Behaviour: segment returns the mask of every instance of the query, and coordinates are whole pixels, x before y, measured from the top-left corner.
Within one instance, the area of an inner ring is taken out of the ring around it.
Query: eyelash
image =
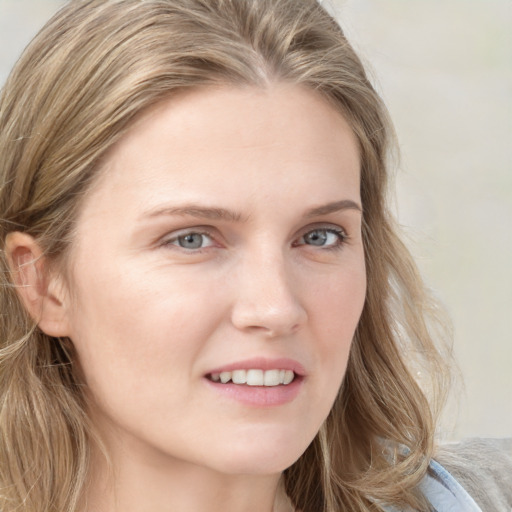
[[[176,235],[163,241],[163,245],[166,246],[172,245],[184,250],[197,253],[209,248],[211,246],[216,244],[212,243],[205,247],[194,248],[190,249],[179,245],[179,240],[192,235],[199,235],[203,237],[208,237],[213,242],[214,238],[211,233],[205,230],[188,230],[190,231],[183,232]]]
[[[214,237],[208,230],[192,230],[182,232],[164,240],[162,244],[164,246],[175,246],[187,252],[200,253],[215,245]],[[316,246],[323,250],[333,251],[341,249],[347,241],[348,237],[347,233],[342,228],[326,227],[316,227],[303,233],[296,242],[291,245],[294,247],[309,245],[314,248],[315,244],[308,244],[300,241],[305,239],[306,236],[316,232],[322,232],[328,234],[334,235],[337,237],[337,241],[333,244],[325,246],[320,245]],[[180,245],[179,240],[192,235],[198,235],[202,237],[208,237],[212,242],[206,246],[194,248],[187,248]]]
[[[306,236],[316,232],[323,232],[327,234],[335,235],[337,237],[337,241],[334,244],[325,246],[316,246],[325,250],[340,250],[347,241],[348,235],[343,229],[339,228],[329,227],[331,228],[323,227],[318,227],[310,230],[301,235],[300,240],[304,239]],[[302,245],[310,245],[316,247],[312,244],[300,243],[294,243],[293,246],[296,247]]]

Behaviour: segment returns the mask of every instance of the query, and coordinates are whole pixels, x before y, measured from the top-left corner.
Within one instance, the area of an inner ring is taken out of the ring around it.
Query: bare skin
[[[316,93],[294,85],[274,84],[265,89],[224,87],[197,90],[161,103],[141,117],[107,156],[99,178],[83,201],[70,256],[71,283],[65,283],[57,273],[42,283],[33,269],[43,262],[36,243],[22,232],[9,235],[7,249],[14,267],[19,259],[24,302],[44,331],[53,336],[68,336],[74,344],[94,410],[90,413],[109,454],[112,472],[99,452],[94,455],[86,508],[89,512],[288,512],[292,509],[282,487],[281,473],[298,459],[316,435],[331,408],[343,378],[354,332],[364,304],[366,281],[361,229],[362,213],[359,185],[359,158],[356,140],[344,118]],[[236,382],[235,371],[247,377],[247,382]],[[221,374],[233,380],[220,382]]]

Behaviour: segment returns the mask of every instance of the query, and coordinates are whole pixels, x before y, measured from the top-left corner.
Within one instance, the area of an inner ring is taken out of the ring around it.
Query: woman
[[[69,2],[35,38],[7,80],[0,102],[1,236],[3,247],[0,455],[1,511],[129,511],[155,510],[318,511],[421,510],[459,505],[461,510],[479,510],[472,498],[433,460],[435,423],[447,377],[448,352],[434,344],[435,315],[411,258],[399,240],[386,206],[387,161],[393,137],[386,111],[342,31],[315,0],[84,0]]]

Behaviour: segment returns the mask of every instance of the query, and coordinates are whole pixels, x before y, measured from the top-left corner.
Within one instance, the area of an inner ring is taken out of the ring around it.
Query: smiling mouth
[[[276,369],[267,370],[255,369],[247,369],[249,370],[239,369],[241,370],[226,371],[218,373],[212,373],[207,376],[210,380],[217,383],[226,384],[230,383],[234,384],[252,386],[264,386],[268,387],[281,386],[286,386],[293,382],[296,376],[292,370]]]

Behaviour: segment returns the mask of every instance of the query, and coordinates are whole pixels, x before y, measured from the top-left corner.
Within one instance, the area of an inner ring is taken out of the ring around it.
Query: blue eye
[[[194,232],[190,232],[185,234],[177,236],[167,241],[168,244],[175,245],[185,249],[192,250],[205,248],[213,245],[213,241],[209,235],[205,233]]]
[[[331,228],[330,229],[324,228],[315,229],[304,234],[299,240],[298,245],[308,245],[318,247],[334,248],[342,245],[346,238],[346,234],[342,229],[338,230]]]

